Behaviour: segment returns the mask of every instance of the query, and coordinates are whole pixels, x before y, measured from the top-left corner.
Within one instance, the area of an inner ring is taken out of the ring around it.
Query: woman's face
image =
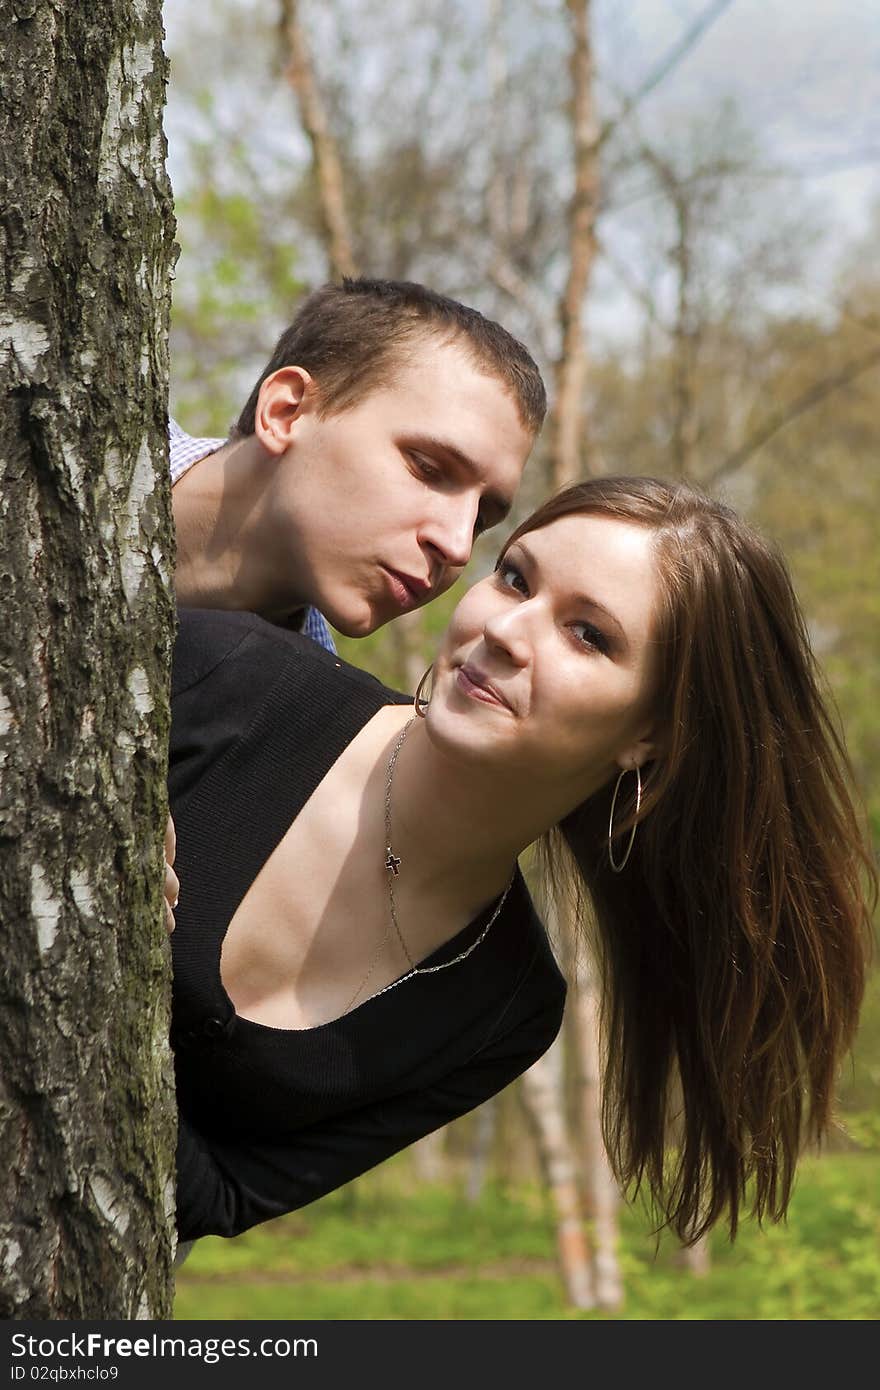
[[[511,546],[493,575],[473,586],[456,608],[437,658],[428,724],[437,746],[493,762],[533,779],[535,785],[570,781],[575,802],[591,794],[622,767],[633,767],[652,755],[652,691],[656,667],[651,635],[660,592],[652,530],[601,515],[571,515],[523,536]]]

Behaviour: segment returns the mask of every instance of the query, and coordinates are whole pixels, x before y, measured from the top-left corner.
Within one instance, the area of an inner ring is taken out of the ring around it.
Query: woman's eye
[[[503,560],[496,567],[496,576],[502,586],[524,594],[528,594],[528,587],[522,574],[514,565]]]
[[[583,622],[578,622],[571,625],[570,629],[573,633],[577,642],[589,650],[598,650],[607,654],[609,646],[608,640],[602,632],[591,623]]]

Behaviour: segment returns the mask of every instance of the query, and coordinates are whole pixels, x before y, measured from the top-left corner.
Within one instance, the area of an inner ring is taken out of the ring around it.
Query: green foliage
[[[555,1263],[553,1230],[546,1194],[534,1187],[488,1188],[479,1203],[469,1207],[456,1187],[412,1187],[406,1154],[307,1208],[227,1242],[214,1237],[201,1241],[178,1276],[177,1318],[420,1319],[520,1319],[731,1320],[874,1319],[880,1316],[880,1154],[869,1152],[804,1160],[786,1225],[762,1229],[746,1222],[733,1246],[720,1233],[711,1240],[711,1272],[699,1279],[682,1266],[676,1242],[664,1237],[655,1256],[655,1240],[638,1210],[624,1208],[621,1223],[621,1257],[628,1297],[621,1314],[578,1313],[566,1305]]]
[[[852,1141],[864,1146],[872,1142],[880,1150],[880,1050],[880,969],[875,966],[868,978],[865,998],[861,1012],[859,1030],[850,1065],[844,1068],[838,1088],[841,1111],[841,1128]],[[865,1123],[866,1117],[873,1117],[873,1142],[870,1137],[872,1131]]]
[[[241,142],[224,149],[207,140],[191,149],[194,171],[185,191],[177,198],[178,233],[185,249],[176,283],[172,316],[172,356],[175,365],[173,407],[191,432],[224,436],[270,355],[276,335],[291,318],[304,287],[298,272],[298,249],[294,238],[283,230],[286,221],[271,198],[260,196],[250,151]]]

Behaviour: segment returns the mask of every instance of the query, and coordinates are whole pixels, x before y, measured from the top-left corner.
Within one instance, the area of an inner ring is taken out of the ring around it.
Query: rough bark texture
[[[170,499],[166,477],[167,319],[173,224],[161,119],[166,74],[159,0],[110,0],[97,6],[46,0],[1,0],[0,158],[5,195],[0,220],[5,295],[0,315],[0,575],[4,617],[0,646],[0,918],[4,935],[0,1014],[0,1316],[19,1318],[163,1318],[171,1313],[174,1106],[167,1040],[168,961],[162,902],[169,655],[172,628]]]

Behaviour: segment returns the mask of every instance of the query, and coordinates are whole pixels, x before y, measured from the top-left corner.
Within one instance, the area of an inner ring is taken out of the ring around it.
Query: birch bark
[[[0,313],[0,573],[4,619],[0,633],[0,917],[3,939],[0,1044],[0,1315],[8,1318],[168,1318],[172,1297],[174,1104],[167,1039],[168,955],[162,898],[173,543],[167,477],[167,324],[173,227],[162,121],[166,74],[159,0],[109,0],[103,5],[60,5],[49,0],[5,0],[0,9],[0,179],[5,191],[0,226],[6,292]]]

